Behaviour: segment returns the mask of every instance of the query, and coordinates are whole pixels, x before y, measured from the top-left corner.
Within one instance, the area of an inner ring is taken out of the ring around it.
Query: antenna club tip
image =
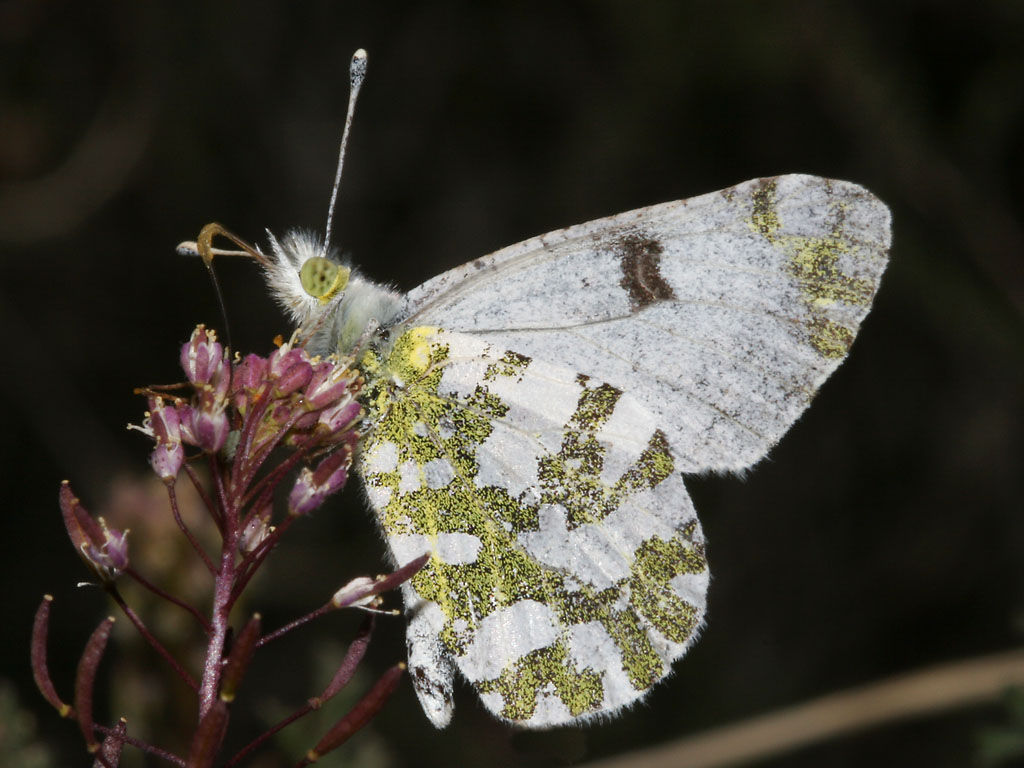
[[[360,48],[352,56],[350,67],[350,77],[353,87],[358,86],[365,75],[367,66],[367,53],[364,49]]]

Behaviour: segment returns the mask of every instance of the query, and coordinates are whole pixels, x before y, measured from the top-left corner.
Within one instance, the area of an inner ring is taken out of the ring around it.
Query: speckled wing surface
[[[364,361],[372,378],[369,402],[373,427],[362,447],[361,468],[371,505],[376,509],[395,559],[404,564],[429,550],[434,556],[405,588],[411,673],[427,715],[439,726],[451,717],[452,668],[457,667],[496,715],[528,726],[545,727],[616,710],[633,701],[667,673],[673,660],[684,653],[702,622],[708,577],[701,530],[665,436],[650,413],[623,391],[567,369],[504,350],[471,335],[420,326],[404,332],[385,361]]]
[[[435,277],[407,294],[404,315],[409,324],[436,325],[481,336],[501,346],[547,360],[556,349],[558,363],[628,391],[659,418],[685,472],[744,469],[762,459],[807,406],[818,388],[844,358],[873,299],[886,264],[891,230],[889,209],[865,189],[851,183],[803,175],[790,175],[749,181],[715,193],[628,212],[554,232],[505,248]]]
[[[717,193],[625,213],[530,239],[445,273],[406,294],[388,344],[364,355],[366,424],[359,469],[396,561],[402,565],[429,550],[433,558],[406,586],[410,672],[426,714],[440,728],[451,718],[453,677],[458,669],[494,714],[528,727],[548,727],[610,714],[640,699],[693,643],[703,621],[708,573],[701,530],[680,474],[746,468],[762,458],[808,405],[816,390],[845,355],[872,301],[885,266],[890,234],[889,210],[867,191],[850,183],[796,175],[751,181]]]

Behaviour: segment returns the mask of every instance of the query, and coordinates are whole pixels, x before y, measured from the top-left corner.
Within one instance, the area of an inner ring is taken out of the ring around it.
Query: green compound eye
[[[299,275],[301,284],[304,290],[311,296],[318,299],[322,303],[326,303],[346,287],[350,273],[350,268],[339,265],[323,257],[313,257],[306,260],[301,267]]]

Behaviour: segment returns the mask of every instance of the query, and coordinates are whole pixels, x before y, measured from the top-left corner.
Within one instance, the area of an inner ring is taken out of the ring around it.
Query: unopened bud
[[[329,455],[321,461],[315,470],[304,468],[300,473],[289,496],[289,513],[293,515],[306,515],[318,508],[328,497],[342,488],[347,480],[349,468],[351,464],[351,452],[347,446],[343,446]]]
[[[61,486],[59,494],[59,501],[66,529],[74,547],[83,560],[103,583],[110,583],[115,579],[128,567],[127,530],[123,531],[111,528],[102,517],[94,519],[75,496],[68,482],[64,481]]]
[[[343,586],[333,595],[331,603],[336,608],[356,606],[367,606],[373,603],[376,596],[373,590],[377,583],[376,579],[364,576],[355,578]]]
[[[161,397],[152,397],[150,401],[149,424],[156,446],[150,456],[150,464],[161,479],[168,483],[174,480],[184,461],[185,456],[181,441],[179,414],[174,407],[165,405]]]
[[[189,342],[182,346],[180,358],[181,366],[192,385],[213,384],[215,389],[227,389],[230,369],[225,358],[222,345],[216,341],[216,332],[206,329],[204,325],[199,325],[193,332]]]

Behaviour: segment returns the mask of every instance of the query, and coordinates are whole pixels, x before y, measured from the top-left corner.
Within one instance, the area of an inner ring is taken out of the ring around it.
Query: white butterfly
[[[404,587],[411,677],[428,718],[440,728],[451,720],[455,669],[470,682],[494,715],[530,727],[550,727],[612,713],[642,698],[694,641],[703,623],[708,575],[703,536],[681,473],[742,470],[762,459],[811,401],[817,389],[845,356],[878,288],[890,242],[890,213],[878,199],[857,185],[799,174],[749,181],[719,192],[624,213],[535,237],[441,274],[403,296],[340,267],[317,238],[302,232],[271,240],[267,282],[300,328],[308,330],[311,351],[353,354],[366,379],[364,434],[356,464],[395,561],[401,566],[428,551],[432,560]]]

